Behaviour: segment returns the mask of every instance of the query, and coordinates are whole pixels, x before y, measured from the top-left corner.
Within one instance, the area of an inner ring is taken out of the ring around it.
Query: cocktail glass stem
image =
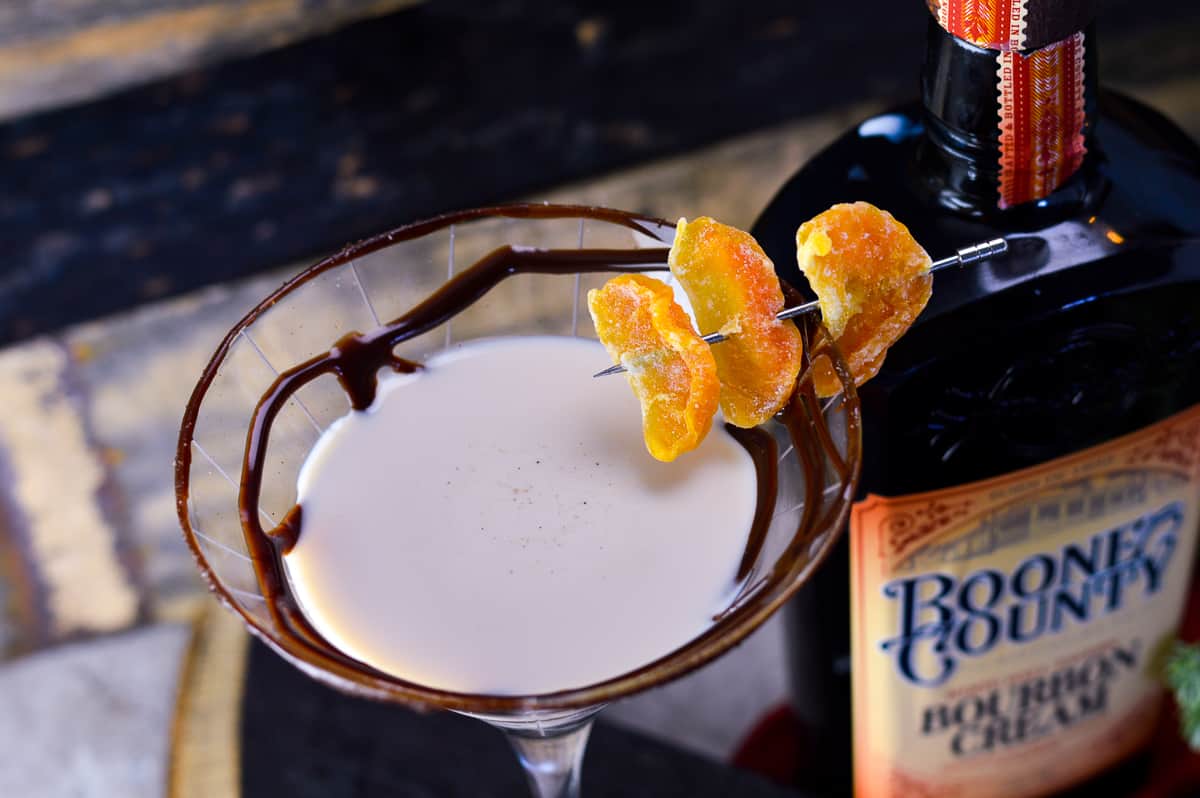
[[[584,724],[570,731],[553,733],[543,737],[533,736],[518,732],[508,732],[507,736],[517,754],[536,798],[577,798],[580,794],[580,773],[583,756],[592,723],[589,718]]]
[[[581,710],[560,711],[507,717],[487,716],[481,718],[503,731],[517,755],[535,798],[578,798],[580,794],[580,775],[582,762],[593,719],[601,707],[591,707]]]

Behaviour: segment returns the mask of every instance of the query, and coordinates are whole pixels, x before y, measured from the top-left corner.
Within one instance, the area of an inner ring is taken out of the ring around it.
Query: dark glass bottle
[[[862,388],[865,450],[862,495],[901,496],[951,487],[1027,469],[1136,431],[1200,403],[1200,148],[1165,117],[1130,98],[1098,89],[1094,30],[1085,31],[1086,156],[1080,168],[1052,194],[1005,209],[998,208],[999,154],[995,54],[954,37],[931,19],[921,101],[868,119],[836,141],[787,182],[752,229],[783,277],[806,290],[795,264],[795,228],[833,203],[864,200],[887,210],[904,223],[935,260],[966,245],[1003,235],[1010,243],[1008,256],[936,275],[932,300],[914,327],[890,352],[880,374]],[[804,785],[848,794],[851,781],[850,547],[844,535],[836,553],[787,609],[795,709],[805,727],[807,745],[801,768]],[[1134,754],[1115,767],[1098,762],[1104,795],[1119,795],[1144,774],[1144,757]]]

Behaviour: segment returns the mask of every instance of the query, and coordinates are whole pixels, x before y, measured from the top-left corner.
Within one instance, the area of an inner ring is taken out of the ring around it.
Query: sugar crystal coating
[[[640,274],[624,274],[610,280],[601,288],[588,291],[588,305],[598,336],[615,361],[626,368],[629,381],[642,406],[643,434],[648,451],[657,460],[670,461],[699,445],[710,429],[718,404],[720,388],[713,354],[694,329],[688,316],[675,301],[672,290],[662,282]]]
[[[835,205],[800,226],[797,232],[797,257],[800,268],[819,300],[824,323],[845,359],[857,386],[878,374],[889,348],[905,333],[927,304],[932,292],[931,259],[905,227],[888,213],[865,202]],[[814,362],[814,385],[819,396],[833,396],[843,388],[828,359],[822,356]]]
[[[669,266],[690,299],[698,325],[705,333],[718,331],[731,337],[713,348],[721,389],[721,408],[725,418],[739,428],[760,425],[784,407],[791,396],[801,364],[803,349],[801,334],[792,321],[779,321],[774,317],[784,307],[784,299],[773,264],[750,234],[703,216],[691,222],[681,218],[668,259]]]

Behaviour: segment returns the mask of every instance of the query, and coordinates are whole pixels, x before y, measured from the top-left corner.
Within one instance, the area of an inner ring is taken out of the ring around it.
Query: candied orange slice
[[[626,369],[631,384],[642,405],[643,433],[648,452],[657,459],[668,462],[698,446],[710,429],[718,406],[719,384],[713,354],[694,329],[688,316],[675,301],[673,291],[662,282],[640,274],[624,274],[610,280],[601,288],[588,291],[588,306],[600,339],[612,357]]]
[[[888,213],[864,202],[835,205],[802,225],[797,232],[797,254],[799,266],[819,300],[824,322],[848,365],[857,386],[876,376],[890,347],[906,332],[930,299],[932,287],[931,259],[905,227]],[[819,396],[833,396],[843,389],[827,357],[821,357],[814,364],[814,385]]]
[[[706,333],[721,332],[731,338],[712,347],[721,384],[720,403],[725,419],[738,427],[752,427],[764,422],[784,407],[792,393],[802,360],[802,338],[792,321],[779,322],[774,316],[783,308],[784,299],[773,264],[750,234],[703,216],[691,222],[681,218],[667,263],[689,297],[698,326]]]

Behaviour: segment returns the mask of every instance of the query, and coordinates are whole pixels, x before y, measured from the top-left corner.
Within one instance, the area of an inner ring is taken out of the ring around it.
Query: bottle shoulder
[[[938,274],[930,304],[914,326],[890,352],[878,376],[861,390],[867,436],[864,484],[873,492],[901,494],[959,484],[1034,465],[1140,428],[1200,401],[1200,223],[1188,209],[1200,207],[1200,157],[1195,146],[1166,119],[1120,95],[1103,97],[1090,179],[1099,179],[1083,212],[1041,220],[1036,213],[996,221],[951,214],[922,200],[913,163],[922,138],[919,107],[907,106],[870,118],[835,141],[784,187],[754,229],[783,276],[805,287],[794,262],[796,225],[836,202],[864,200],[891,211],[937,259],[965,245],[1003,234],[1012,249],[1004,258]],[[894,468],[898,456],[907,466]]]
[[[909,228],[935,258],[974,242],[999,235],[1028,238],[1049,231],[1058,245],[1072,240],[1076,250],[1087,242],[1077,223],[1091,220],[1096,251],[1077,253],[1076,258],[1090,259],[1107,251],[1103,243],[1111,230],[1124,242],[1187,240],[1200,237],[1200,216],[1193,211],[1200,203],[1200,147],[1163,115],[1124,95],[1103,90],[1100,98],[1095,144],[1076,182],[1047,200],[1001,214],[951,213],[937,205],[917,166],[921,147],[925,145],[923,110],[917,102],[900,106],[866,119],[844,133],[798,171],[775,196],[756,222],[754,233],[785,279],[805,286],[795,264],[795,227],[835,203],[863,200],[888,210]],[[1058,194],[1080,196],[1079,206],[1063,212],[1047,212]]]

